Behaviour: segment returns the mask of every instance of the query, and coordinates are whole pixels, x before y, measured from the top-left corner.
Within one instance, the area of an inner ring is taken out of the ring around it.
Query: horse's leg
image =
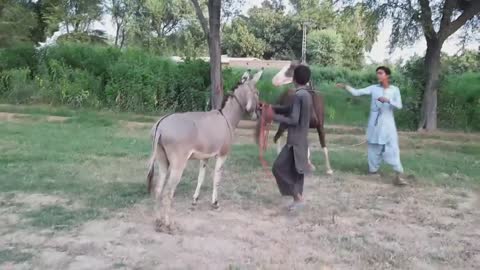
[[[200,194],[201,187],[204,181],[207,163],[208,160],[200,160],[200,164],[199,173],[197,181],[197,186],[193,197],[193,201],[192,204],[195,205],[196,205]]]
[[[217,208],[219,207],[218,198],[218,188],[220,184],[222,174],[223,166],[224,163],[226,159],[226,156],[218,156],[216,162],[214,173],[213,183],[212,202],[212,207]]]
[[[325,131],[323,125],[324,124],[317,126],[317,131],[319,135],[319,137],[320,143],[324,153],[326,170],[326,174],[331,175],[333,174],[333,171],[331,167],[329,157],[328,150],[326,146]]]
[[[308,149],[307,157],[308,161],[308,163],[312,171],[314,171],[316,169],[312,162],[311,161],[311,154],[310,147],[306,148]]]
[[[276,144],[277,154],[281,154],[280,153],[283,147],[282,138],[284,131],[285,133],[286,127],[283,125],[279,125],[278,129],[275,135],[274,136],[274,143]]]
[[[163,222],[157,219],[157,230],[162,230],[162,225],[164,225],[169,231],[172,227],[172,223],[170,219],[170,214],[172,206],[173,197],[175,193],[176,188],[181,179],[182,175],[187,163],[188,158],[177,158],[170,160],[169,173],[168,178],[165,184],[165,189],[162,196],[162,205],[164,213],[163,214]]]

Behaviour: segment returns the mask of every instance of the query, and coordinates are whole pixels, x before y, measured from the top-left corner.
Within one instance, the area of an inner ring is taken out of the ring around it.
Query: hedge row
[[[105,108],[123,111],[144,112],[205,110],[209,95],[209,65],[202,61],[188,61],[178,64],[166,59],[137,50],[129,50],[121,51],[112,47],[99,47],[77,44],[66,44],[38,50],[30,47],[22,47],[0,50],[0,100],[11,103],[43,103],[55,105],[66,105],[74,107]],[[312,76],[316,85],[325,96],[327,119],[328,123],[357,124],[365,123],[368,112],[368,98],[354,98],[334,88],[334,82],[347,82],[357,87],[363,87],[376,82],[374,69],[355,71],[342,68],[314,67],[312,69]],[[443,76],[439,96],[439,126],[444,128],[468,130],[480,130],[480,72]],[[421,61],[411,61],[408,65],[394,71],[394,83],[401,89],[404,109],[397,114],[398,125],[404,129],[415,129],[418,120],[423,86]],[[266,70],[262,79],[258,85],[262,99],[268,102],[274,102],[280,91],[270,83],[275,70]],[[237,82],[244,70],[238,69],[225,69],[223,73],[225,89],[230,90]]]

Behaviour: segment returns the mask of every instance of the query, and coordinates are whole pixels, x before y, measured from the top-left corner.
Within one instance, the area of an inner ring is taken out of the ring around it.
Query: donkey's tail
[[[155,171],[155,163],[159,144],[160,140],[161,134],[157,134],[158,127],[163,118],[156,123],[152,129],[151,136],[152,134],[152,149],[153,149],[149,162],[149,168],[147,176],[147,189],[148,193],[151,193],[153,188],[153,179]]]

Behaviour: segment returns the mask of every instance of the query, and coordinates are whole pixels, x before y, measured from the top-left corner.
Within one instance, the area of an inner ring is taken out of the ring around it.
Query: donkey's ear
[[[240,84],[241,82],[242,84],[248,80],[249,80],[251,76],[250,73],[250,69],[246,71],[245,71],[240,80]]]
[[[263,68],[255,74],[252,79],[252,80],[254,83],[254,84],[258,83],[258,82],[260,79],[263,73]]]

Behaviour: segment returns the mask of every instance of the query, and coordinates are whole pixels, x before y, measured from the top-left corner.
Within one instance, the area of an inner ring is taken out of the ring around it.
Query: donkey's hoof
[[[164,232],[165,226],[162,220],[157,218],[156,220],[155,218],[154,224],[154,228],[156,232]]]
[[[213,203],[211,204],[213,205],[211,205],[213,209],[219,209],[220,207],[219,202],[217,201]]]
[[[198,198],[193,198],[192,202],[192,206],[196,206],[198,202]]]
[[[331,170],[327,170],[326,173],[328,175],[333,175],[333,170],[329,169]]]
[[[168,224],[167,224],[160,219],[156,219],[155,222],[155,231],[159,233],[163,233],[172,234],[176,231],[176,229],[174,225],[172,221]]]

